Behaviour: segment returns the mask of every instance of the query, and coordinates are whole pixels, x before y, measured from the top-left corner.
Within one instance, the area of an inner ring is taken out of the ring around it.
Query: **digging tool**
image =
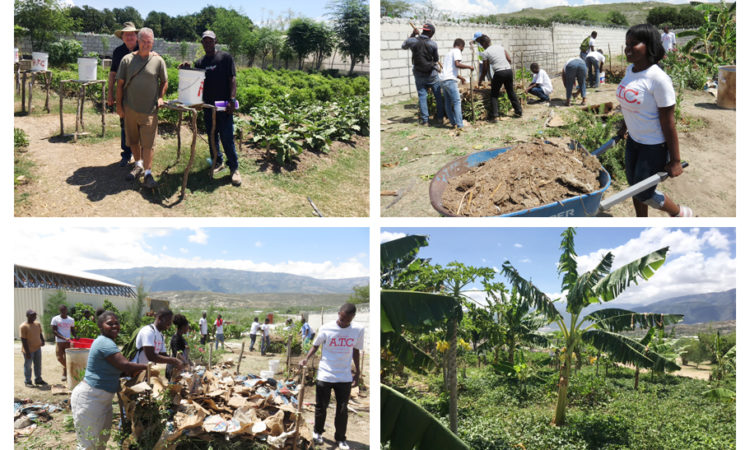
[[[298,406],[297,410],[295,431],[292,450],[296,450],[298,445],[300,420],[302,415],[302,410],[304,403],[304,394],[306,385],[305,381],[307,366],[302,366],[302,380],[300,392],[298,399]]]
[[[237,365],[236,374],[239,374],[240,372],[240,367],[243,356],[245,346],[245,342],[243,339],[242,343],[241,350],[238,361]]]
[[[390,208],[402,199],[403,196],[413,188],[416,183],[416,179],[412,179],[411,183],[406,187],[404,188],[399,189],[396,193],[394,200],[393,200],[387,205],[385,209],[389,209]]]
[[[474,98],[473,93],[473,69],[470,73],[470,97],[472,117],[472,122],[476,121],[475,112]],[[472,61],[472,68],[476,67],[475,66],[474,59],[474,47],[472,42],[470,45],[471,49]],[[479,79],[479,74],[476,78]]]

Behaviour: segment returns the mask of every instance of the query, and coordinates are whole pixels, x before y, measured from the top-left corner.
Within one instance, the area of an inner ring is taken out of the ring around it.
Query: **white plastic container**
[[[188,106],[203,103],[202,97],[205,74],[205,70],[187,69],[179,69],[178,101],[183,104]]]
[[[270,370],[266,371],[265,370],[260,372],[260,377],[264,379],[273,378],[274,374],[274,372]]]
[[[18,48],[14,48],[14,63],[18,63],[19,61],[19,50]]]
[[[48,60],[49,56],[48,53],[38,52],[32,52],[32,67],[31,69],[33,72],[44,71],[48,70]]]
[[[603,71],[601,72],[600,73],[600,78],[599,82],[600,84],[604,84],[605,83],[606,75],[604,71]]]
[[[93,81],[97,79],[97,72],[98,60],[94,58],[78,58],[78,76],[79,80],[84,81]]]
[[[269,360],[269,370],[273,372],[274,374],[279,373],[280,373],[280,360],[272,359],[274,360]]]
[[[72,391],[79,382],[82,381],[87,366],[87,362],[89,354],[89,349],[69,348],[65,350],[67,377],[67,388]]]

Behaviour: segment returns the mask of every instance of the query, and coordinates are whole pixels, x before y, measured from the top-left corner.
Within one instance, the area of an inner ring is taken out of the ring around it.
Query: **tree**
[[[348,300],[349,303],[356,304],[369,303],[370,299],[369,298],[369,284],[364,286],[356,286],[353,288],[353,292],[350,296]]]
[[[45,336],[45,340],[51,340],[55,338],[50,324],[53,317],[59,314],[59,307],[62,305],[67,305],[67,297],[65,291],[58,289],[54,294],[47,298],[46,302],[44,304],[43,314],[39,319],[43,327]]]
[[[659,314],[633,312],[621,309],[602,309],[583,316],[584,308],[594,303],[614,301],[626,288],[640,280],[647,280],[666,262],[667,246],[628,263],[617,269],[611,270],[615,256],[609,251],[592,270],[579,275],[574,244],[575,229],[569,228],[562,233],[561,254],[558,265],[558,274],[562,275],[562,292],[566,294],[566,310],[571,316],[567,323],[553,301],[532,283],[522,277],[509,261],[504,262],[502,272],[523,297],[528,298],[535,308],[557,324],[562,333],[565,344],[561,352],[563,360],[558,386],[558,397],[554,425],[564,425],[567,405],[567,395],[573,351],[584,342],[609,353],[611,359],[618,362],[651,367],[667,363],[660,355],[650,352],[639,342],[610,330],[622,329],[625,325],[637,324],[643,327],[656,326],[664,316]]]
[[[155,37],[163,37],[165,30],[169,29],[171,18],[170,16],[163,12],[151,11],[147,16],[144,22],[143,26],[150,28],[153,30]]]
[[[618,11],[611,11],[607,17],[607,22],[617,25],[624,26],[628,26],[628,21],[625,15]]]
[[[165,26],[163,24],[163,35],[159,37],[169,41],[177,42],[182,40],[189,41],[193,41],[197,40],[199,35],[196,35],[195,30],[195,16],[191,15],[182,15],[170,19]]]
[[[252,30],[245,33],[240,44],[241,51],[248,59],[248,66],[252,67],[260,45],[259,37],[259,33],[257,29],[256,30]]]
[[[57,40],[57,32],[65,32],[73,30],[73,26],[76,22],[70,20],[63,5],[57,0],[14,0],[14,21],[15,25],[28,29],[28,34],[32,42],[32,46],[34,50],[46,50],[48,45]]]
[[[140,28],[143,24],[143,19],[141,15],[138,10],[131,6],[128,6],[124,8],[113,8],[112,11],[115,17],[116,25],[116,29],[123,25],[127,21],[133,22],[136,28]]]
[[[287,32],[287,43],[294,51],[297,55],[298,59],[298,69],[301,70],[303,66],[303,62],[306,57],[316,49],[312,37],[317,23],[308,18],[298,18],[293,19]]]
[[[415,370],[422,371],[435,365],[433,359],[406,338],[404,333],[407,327],[425,329],[436,326],[447,318],[461,314],[460,303],[451,296],[412,291],[401,291],[381,289],[381,347],[384,352],[391,352],[402,363]],[[448,450],[469,448],[451,432],[440,426],[439,421],[411,402],[382,385],[381,390],[381,442],[391,441],[394,448],[439,448]],[[381,245],[381,271],[396,267],[408,267],[404,260],[415,262],[416,253],[419,247],[427,245],[427,238],[423,236],[407,236]],[[385,277],[381,274],[381,279],[398,279],[398,274]]]
[[[363,62],[369,55],[370,30],[369,25],[369,5],[367,1],[363,0],[338,0],[329,6],[330,14],[334,19],[334,23],[333,28],[339,40],[338,47],[342,53],[346,55],[350,63],[349,75],[351,75],[357,62]]]
[[[252,21],[247,17],[232,9],[217,8],[216,13],[216,18],[211,27],[216,34],[218,43],[224,44],[228,45],[230,52],[236,54],[240,54],[244,47],[244,43],[249,32],[253,31],[254,25]]]
[[[389,17],[394,18],[399,17],[403,17],[407,14],[411,7],[410,3],[400,0],[381,0],[380,4],[381,8],[380,13],[381,17]]]
[[[695,7],[704,14],[704,23],[696,30],[689,30],[678,33],[679,37],[694,37],[682,47],[682,51],[688,54],[697,61],[708,66],[711,73],[716,73],[718,65],[735,63],[736,57],[736,2],[728,6],[722,1],[720,5],[706,4]]]
[[[325,58],[331,55],[335,44],[335,35],[333,29],[323,22],[319,22],[312,28],[310,38],[312,39],[314,59],[314,65],[316,70],[320,70],[324,58]]]

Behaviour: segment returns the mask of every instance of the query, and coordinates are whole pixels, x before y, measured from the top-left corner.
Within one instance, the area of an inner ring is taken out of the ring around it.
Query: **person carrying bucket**
[[[123,57],[117,75],[118,82],[117,91],[117,113],[125,122],[127,142],[131,149],[136,161],[133,169],[125,179],[136,180],[143,175],[145,187],[153,189],[158,186],[151,171],[158,120],[158,108],[163,105],[168,83],[166,64],[162,58],[151,51],[154,41],[154,35],[152,29],[144,27],[138,33],[138,42],[139,50]]]
[[[194,62],[194,68],[205,69],[205,78],[203,86],[202,98],[204,104],[217,105],[217,103],[226,104],[226,110],[216,110],[216,121],[215,134],[208,139],[213,139],[217,157],[213,170],[214,177],[224,169],[223,158],[219,143],[223,146],[230,172],[232,186],[240,186],[242,182],[238,167],[238,159],[234,142],[234,131],[233,116],[236,106],[236,71],[233,58],[229,53],[216,50],[217,39],[215,33],[210,30],[203,31],[201,43],[205,52],[204,57]],[[204,108],[203,113],[206,131],[209,135],[213,128],[212,113],[211,108]],[[183,62],[178,68],[185,69],[190,67],[190,62]]]
[[[125,22],[123,29],[115,31],[115,36],[123,40],[123,44],[115,48],[112,55],[112,59],[108,81],[108,88],[107,105],[110,107],[114,105],[116,77],[122,58],[127,54],[138,50],[138,45],[137,34],[138,30],[132,22]],[[120,167],[126,167],[132,156],[132,152],[126,141],[124,119],[120,117],[121,137],[121,154]]]

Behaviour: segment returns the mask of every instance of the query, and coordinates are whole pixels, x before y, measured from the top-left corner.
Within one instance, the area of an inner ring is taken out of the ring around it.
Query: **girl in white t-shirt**
[[[631,186],[661,171],[666,171],[670,177],[680,176],[682,169],[674,114],[675,102],[675,92],[670,78],[657,64],[665,55],[658,30],[650,24],[632,26],[626,33],[625,53],[627,61],[631,63],[618,87],[616,95],[622,109],[628,134],[625,157],[625,168],[628,182]],[[665,194],[653,187],[632,197],[637,217],[647,217],[649,206],[665,212],[674,217],[681,216],[692,216],[693,212],[687,207],[678,205]]]

